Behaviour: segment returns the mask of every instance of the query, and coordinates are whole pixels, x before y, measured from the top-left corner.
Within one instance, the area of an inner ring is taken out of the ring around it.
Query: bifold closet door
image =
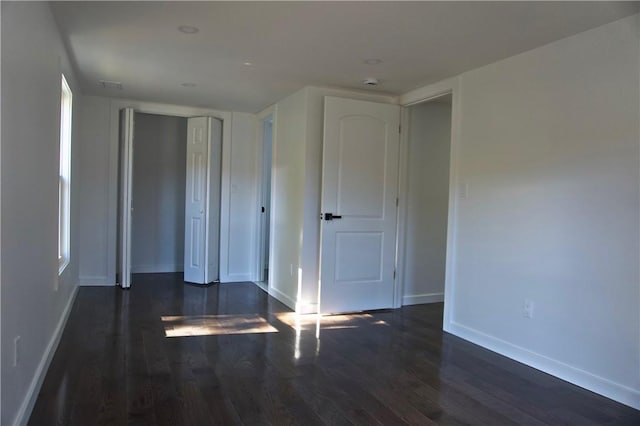
[[[219,267],[219,237],[221,136],[222,126],[219,120],[209,117],[195,117],[188,119],[185,213],[185,243],[184,280],[191,283],[204,284],[217,280]]]

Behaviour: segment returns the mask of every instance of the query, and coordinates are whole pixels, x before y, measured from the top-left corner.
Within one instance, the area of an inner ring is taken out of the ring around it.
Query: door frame
[[[120,231],[118,227],[119,167],[120,156],[119,143],[120,135],[119,124],[120,110],[126,108],[132,108],[135,113],[141,113],[165,115],[188,118],[198,116],[208,116],[222,120],[221,198],[220,203],[221,207],[220,218],[220,282],[228,275],[228,264],[223,261],[228,255],[229,240],[222,237],[229,237],[229,211],[223,207],[229,204],[230,193],[231,135],[231,112],[193,107],[130,100],[110,99],[110,131],[109,174],[108,195],[110,209],[107,220],[107,249],[108,253],[107,266],[107,276],[109,282],[116,283],[117,257],[117,244]]]
[[[263,271],[261,271],[263,262],[262,249],[262,236],[264,231],[261,211],[263,194],[262,190],[264,183],[263,156],[264,150],[264,122],[271,117],[272,125],[272,147],[271,170],[271,181],[270,190],[272,196],[273,186],[273,155],[274,151],[273,147],[276,137],[277,117],[277,105],[271,105],[260,112],[256,114],[257,121],[259,128],[257,132],[256,167],[257,175],[256,198],[256,232],[253,240],[255,249],[254,258],[254,263],[255,267],[253,281],[258,282],[262,276]],[[271,195],[269,208],[270,216],[270,221],[266,225],[270,231],[269,236],[269,241],[266,241],[269,253],[269,271],[273,271],[273,258],[272,254],[274,249],[272,236],[273,226],[273,198]],[[271,272],[267,278],[265,286],[258,284],[259,287],[268,292],[271,280]]]
[[[120,126],[119,131],[120,147],[119,157],[119,161],[121,165],[119,185],[120,194],[118,206],[118,240],[117,255],[119,264],[117,264],[116,269],[119,273],[119,284],[121,288],[126,289],[130,288],[131,282],[131,257],[132,235],[132,213],[131,206],[133,185],[132,187],[133,177],[133,143],[135,123],[135,110],[128,108],[120,109],[119,120]]]
[[[392,289],[390,306],[385,299],[384,306],[372,307],[371,301],[364,309],[380,309],[395,308],[398,285],[396,274],[398,262],[398,215],[399,211],[397,202],[399,194],[399,187],[401,144],[402,107],[396,102],[379,102],[363,99],[338,96],[324,96],[323,119],[323,135],[322,150],[320,208],[319,213],[321,218],[328,213],[327,208],[337,214],[329,205],[331,197],[326,195],[325,190],[333,186],[326,181],[327,171],[327,165],[335,164],[335,160],[328,155],[327,134],[327,128],[335,128],[327,125],[327,117],[331,115],[327,103],[337,101],[342,103],[342,105],[335,104],[335,107],[343,107],[348,104],[358,110],[366,104],[372,106],[377,105],[383,108],[394,107],[394,114],[393,125],[390,130],[384,130],[387,137],[391,134],[395,135],[393,144],[397,144],[395,150],[395,165],[394,182],[390,184],[389,189],[393,188],[396,192],[390,199],[385,192],[384,202],[386,211],[388,202],[394,205],[393,214],[393,222],[388,230],[390,234],[392,228],[395,233],[394,238],[390,241],[391,247],[384,245],[389,249],[388,253],[382,255],[382,264],[386,261],[392,261],[390,267],[381,269],[389,272]],[[323,308],[323,294],[326,290],[327,282],[321,278],[327,272],[330,276],[334,276],[334,271],[323,266],[323,259],[326,255],[325,248],[327,244],[325,240],[327,236],[336,235],[334,230],[325,234],[326,219],[320,219],[320,234],[318,258],[318,276],[319,280],[318,297],[318,312],[324,315],[341,312],[346,312],[341,310],[335,311]],[[387,183],[389,168],[389,159],[386,155],[391,152],[385,147],[385,178],[384,186],[387,187]],[[360,311],[361,307],[354,308],[352,304],[347,312]],[[333,260],[335,256],[330,257],[330,268],[335,266]],[[334,284],[329,292],[335,287],[335,279],[327,280]],[[361,104],[357,108],[353,105],[357,103]],[[328,301],[325,296],[324,305]],[[334,256],[336,248],[332,249]],[[380,114],[387,115],[387,111]],[[336,229],[331,225],[329,229]],[[331,247],[335,241],[331,241]],[[390,124],[385,121],[386,126]],[[375,118],[380,120],[380,116]]]
[[[458,164],[460,140],[461,104],[460,77],[454,77],[429,86],[412,91],[400,96],[399,101],[401,108],[400,160],[399,171],[399,205],[397,229],[396,289],[395,287],[394,307],[398,308],[402,306],[402,299],[404,291],[404,276],[408,205],[408,168],[409,120],[408,107],[425,102],[444,95],[451,94],[452,98],[451,129],[449,184],[449,191],[446,254],[444,300],[443,329],[449,332],[451,323],[455,280],[457,216],[460,187],[458,173]]]

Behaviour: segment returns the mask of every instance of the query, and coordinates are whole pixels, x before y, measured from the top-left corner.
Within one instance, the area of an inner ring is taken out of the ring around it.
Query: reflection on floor
[[[115,287],[81,287],[30,418],[30,425],[252,425],[259,424],[288,425],[428,425],[432,424],[535,425],[640,425],[640,413],[457,338],[442,332],[442,304],[407,306],[402,309],[318,318],[314,315],[298,316],[250,282],[207,286],[184,285],[181,274],[134,274],[132,288],[126,292]]]
[[[256,314],[238,314],[234,315],[206,315],[184,316],[162,316],[161,319],[164,325],[166,337],[206,336],[210,335],[231,334],[264,333],[277,332],[278,330],[272,326],[262,317]]]

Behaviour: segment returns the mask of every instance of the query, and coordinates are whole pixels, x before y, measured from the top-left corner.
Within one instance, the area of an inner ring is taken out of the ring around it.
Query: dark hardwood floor
[[[423,425],[436,424],[459,425],[640,425],[640,412],[577,387],[442,332],[442,304],[411,306],[396,310],[323,318],[318,337],[315,317],[297,318],[284,306],[251,283],[214,285],[207,287],[184,285],[180,274],[147,274],[134,276],[132,288],[126,292],[114,287],[80,288],[68,322],[30,418],[29,425],[223,425],[227,424],[326,425]]]

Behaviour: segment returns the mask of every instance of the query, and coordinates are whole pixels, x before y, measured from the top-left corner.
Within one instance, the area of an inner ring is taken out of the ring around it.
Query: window
[[[59,215],[58,246],[59,274],[63,271],[68,264],[70,259],[70,203],[71,153],[72,101],[72,93],[63,74],[61,80],[61,103],[60,126],[60,148],[59,171]]]

